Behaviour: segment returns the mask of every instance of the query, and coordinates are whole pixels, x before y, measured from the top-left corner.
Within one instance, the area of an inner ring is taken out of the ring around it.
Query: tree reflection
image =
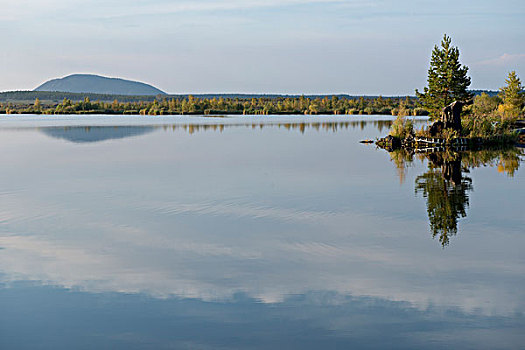
[[[394,150],[389,153],[391,160],[395,165],[397,170],[400,183],[402,185],[405,181],[407,168],[411,165],[414,159],[414,152],[410,150],[403,148],[398,149]]]
[[[220,123],[206,122],[194,122],[158,125],[103,126],[87,127],[70,126],[60,127],[47,127],[39,129],[50,137],[65,139],[72,142],[96,142],[108,140],[125,138],[145,134],[161,128],[166,132],[185,132],[191,135],[201,132],[218,132],[222,133],[226,128],[239,128],[244,127],[253,129],[278,128],[283,128],[289,131],[297,131],[303,134],[309,130],[313,130],[316,132],[331,132],[335,133],[342,130],[346,130],[350,128],[354,129],[358,128],[362,129],[366,126],[371,126],[376,128],[380,131],[391,126],[392,121],[388,120],[353,120],[331,121],[303,121],[273,122],[270,117],[267,121],[263,122],[228,123],[224,121]]]
[[[443,248],[450,243],[450,238],[458,234],[458,220],[467,216],[467,209],[469,205],[469,194],[473,189],[472,179],[464,174],[469,174],[470,169],[481,167],[492,167],[510,177],[514,176],[519,167],[524,155],[523,150],[515,147],[506,147],[508,148],[485,149],[473,151],[455,151],[451,149],[443,149],[437,152],[425,152],[401,148],[390,152],[390,156],[397,169],[400,182],[404,182],[406,175],[406,169],[417,159],[428,161],[428,171],[415,178],[415,194],[422,194],[426,201],[427,210],[432,236],[438,237]]]
[[[449,244],[450,237],[457,234],[457,223],[459,218],[466,217],[466,210],[469,205],[469,199],[468,192],[472,190],[472,181],[469,177],[463,176],[462,171],[461,154],[436,153],[429,154],[429,170],[416,178],[416,185],[415,189],[416,193],[422,193],[427,200],[427,210],[433,237],[438,237],[443,247]]]

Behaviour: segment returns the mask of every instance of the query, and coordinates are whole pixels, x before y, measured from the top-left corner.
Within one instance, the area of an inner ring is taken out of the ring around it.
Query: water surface
[[[0,349],[146,349],[403,348],[457,348],[518,349],[525,343],[524,256],[525,239],[523,151],[516,148],[502,152],[435,156],[392,154],[357,142],[385,135],[389,129],[389,117],[317,116],[200,118],[196,117],[77,117],[1,116],[0,125]]]

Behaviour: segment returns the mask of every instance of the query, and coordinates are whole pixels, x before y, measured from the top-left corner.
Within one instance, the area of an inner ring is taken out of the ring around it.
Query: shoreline
[[[365,116],[363,117],[383,116],[396,117],[390,113],[301,113],[300,111],[284,112],[260,113],[246,113],[234,111],[228,111],[212,113],[189,112],[185,113],[170,113],[148,114],[133,111],[133,112],[116,113],[105,111],[82,111],[74,112],[52,113],[37,112],[35,111],[25,112],[12,111],[0,110],[0,115],[6,115],[10,116],[23,115],[55,116],[64,115],[77,115],[81,116],[86,115],[96,115],[119,116],[148,116],[152,117],[159,116],[195,116],[218,117],[227,115],[242,116],[298,116],[302,115],[307,116]],[[427,117],[424,115],[419,115],[417,116],[406,116],[409,117]]]

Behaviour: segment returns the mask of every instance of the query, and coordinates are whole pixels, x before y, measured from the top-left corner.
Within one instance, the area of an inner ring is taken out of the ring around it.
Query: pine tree
[[[506,81],[507,85],[500,89],[500,96],[503,102],[502,109],[503,114],[508,117],[514,118],[519,116],[525,101],[525,96],[523,92],[523,87],[520,80],[515,71],[513,71],[508,74]]]
[[[431,119],[435,120],[439,118],[442,109],[446,106],[455,101],[460,101],[465,102],[472,98],[472,94],[466,90],[470,86],[471,80],[467,75],[468,68],[459,62],[459,51],[457,47],[451,46],[451,38],[445,34],[441,44],[441,49],[436,45],[433,50],[431,58],[430,67],[428,71],[428,87],[424,87],[424,93],[420,93],[416,88],[416,95],[425,109],[429,111]]]

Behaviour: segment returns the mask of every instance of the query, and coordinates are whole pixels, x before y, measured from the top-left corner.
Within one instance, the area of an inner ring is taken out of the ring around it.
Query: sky
[[[141,81],[151,84],[169,93],[277,93],[294,94],[413,95],[416,88],[421,89],[425,86],[431,51],[446,32],[460,50],[462,63],[468,66],[472,82],[471,88],[496,90],[505,84],[505,76],[513,69],[525,80],[525,2],[521,0],[436,1],[416,0],[387,1],[335,0],[0,0],[0,91],[31,90],[47,80],[75,73],[90,73]]]

